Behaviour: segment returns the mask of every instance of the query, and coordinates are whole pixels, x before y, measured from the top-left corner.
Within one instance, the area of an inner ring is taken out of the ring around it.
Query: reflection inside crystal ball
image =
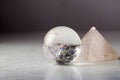
[[[76,55],[78,55],[80,51],[77,51],[80,49],[77,49],[77,45],[68,45],[70,46],[66,45],[61,45],[61,46],[58,51],[56,55],[56,62],[59,64],[66,64],[70,62],[76,57],[78,56]]]
[[[54,28],[49,31],[48,32],[45,37],[44,39],[43,48],[44,52],[48,58],[50,58],[54,61],[55,61],[59,64],[70,64],[68,63],[72,62],[79,56],[81,48],[81,42],[80,38],[76,32],[72,29],[67,27],[61,26],[63,27],[56,27]]]

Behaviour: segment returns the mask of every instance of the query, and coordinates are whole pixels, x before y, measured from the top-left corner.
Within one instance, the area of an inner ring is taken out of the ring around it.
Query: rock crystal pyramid
[[[92,27],[86,34],[83,38],[82,41],[82,45],[81,52],[79,56],[76,61],[79,62],[97,62],[102,61],[117,60],[118,58],[118,54],[116,52],[108,42],[98,31],[95,27]]]

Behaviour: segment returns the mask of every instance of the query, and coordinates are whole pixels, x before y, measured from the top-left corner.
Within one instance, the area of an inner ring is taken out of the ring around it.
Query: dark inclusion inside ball
[[[69,63],[77,56],[76,51],[76,46],[72,46],[74,45],[70,46],[65,45],[61,47],[58,51],[56,58],[56,62],[59,64],[68,64]]]

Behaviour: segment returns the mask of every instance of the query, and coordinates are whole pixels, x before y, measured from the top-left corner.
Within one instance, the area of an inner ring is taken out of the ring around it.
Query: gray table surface
[[[9,34],[1,35],[0,38],[0,80],[120,80],[120,61],[115,61],[103,62],[95,64],[87,65],[74,65],[64,66],[60,66],[54,63],[51,63],[45,56],[42,49],[42,44],[43,36],[46,34],[44,33],[32,33],[28,34]],[[120,48],[120,43],[119,32],[103,32],[104,37],[110,42],[114,49],[118,52],[118,53],[120,57],[120,51],[119,46]],[[82,37],[84,32],[80,34]]]

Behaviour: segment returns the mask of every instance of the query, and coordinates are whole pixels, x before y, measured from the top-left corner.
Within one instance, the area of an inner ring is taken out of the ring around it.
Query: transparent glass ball
[[[55,62],[55,61],[59,64],[69,64],[69,63],[74,61],[79,55],[81,50],[81,41],[79,35],[72,29],[68,27],[63,26],[59,26],[57,27],[56,27],[52,29],[45,35],[43,45],[43,49],[45,54],[50,60]]]

